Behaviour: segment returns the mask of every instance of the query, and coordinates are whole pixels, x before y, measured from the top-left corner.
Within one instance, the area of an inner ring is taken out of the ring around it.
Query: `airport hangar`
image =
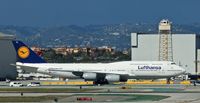
[[[16,53],[12,43],[12,40],[16,39],[15,38],[15,36],[5,34],[1,33],[0,34],[0,82],[1,80],[10,79],[16,79],[17,75],[17,71],[15,66],[11,66],[10,64],[15,64],[16,62]]]
[[[173,61],[178,65],[186,69],[186,73],[194,75],[200,75],[200,35],[192,34],[172,34],[172,45]],[[131,33],[131,43],[132,61],[158,61],[159,59],[159,34],[147,34]]]

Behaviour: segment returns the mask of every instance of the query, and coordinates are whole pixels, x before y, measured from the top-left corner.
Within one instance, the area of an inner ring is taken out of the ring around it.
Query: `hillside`
[[[132,24],[128,23],[126,24],[121,24],[99,25],[94,25],[80,26],[72,25],[66,26],[44,27],[31,27],[9,26],[0,26],[0,32],[2,32],[8,34],[16,35],[17,39],[23,40],[25,42],[29,45],[31,46],[50,47],[61,47],[65,46],[72,47],[81,47],[90,46],[95,47],[104,46],[108,46],[116,48],[120,50],[122,50],[126,48],[130,48],[130,33],[132,32],[147,33],[157,33],[157,25],[153,24],[148,24],[142,23]],[[173,28],[173,33],[193,33],[200,34],[200,24],[192,24],[190,25],[174,25]]]

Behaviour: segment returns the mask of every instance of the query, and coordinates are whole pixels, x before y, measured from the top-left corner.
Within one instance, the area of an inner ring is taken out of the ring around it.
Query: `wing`
[[[11,64],[9,65],[16,66],[17,69],[21,69],[27,72],[37,72],[38,67],[34,67],[25,65],[22,64],[24,63],[18,63],[14,64]]]

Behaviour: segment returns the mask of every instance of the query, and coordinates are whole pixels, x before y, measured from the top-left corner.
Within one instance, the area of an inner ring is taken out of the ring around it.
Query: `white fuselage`
[[[64,63],[66,64],[58,63],[17,63],[18,66],[27,67],[36,67],[35,72],[51,75],[60,77],[76,79],[74,78],[81,78],[81,75],[84,73],[92,73],[110,75],[108,74],[119,75],[123,75],[127,77],[127,79],[150,79],[167,78],[174,77],[182,74],[186,71],[184,69],[176,65],[172,62],[164,61],[122,61],[124,62],[106,63]]]

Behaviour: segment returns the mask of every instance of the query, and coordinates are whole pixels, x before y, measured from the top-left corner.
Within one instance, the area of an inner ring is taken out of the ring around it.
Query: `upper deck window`
[[[151,64],[154,65],[164,65],[160,63],[161,64]]]

